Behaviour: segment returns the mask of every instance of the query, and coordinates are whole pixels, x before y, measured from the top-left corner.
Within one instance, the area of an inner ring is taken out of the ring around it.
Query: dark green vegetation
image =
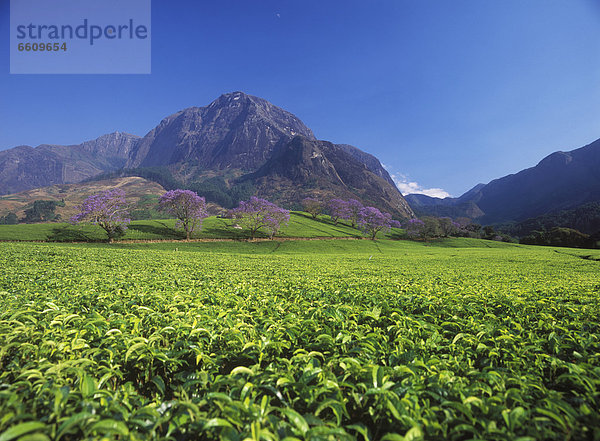
[[[13,212],[9,212],[7,215],[3,216],[0,217],[0,225],[14,225],[18,224],[18,219],[17,215]]]
[[[104,244],[56,244],[0,243],[0,440],[30,435],[37,440],[115,439],[336,440],[415,440],[520,439],[571,440],[600,438],[600,323],[599,251],[530,247],[464,238],[426,244],[403,241],[357,241],[353,240]]]
[[[598,240],[573,229],[556,227],[548,231],[536,231],[529,235],[520,239],[520,243],[534,245],[555,246],[564,247],[587,248],[595,248]]]
[[[575,209],[569,210],[563,210],[523,221],[515,224],[498,225],[500,229],[516,236],[524,236],[529,235],[536,231],[547,231],[559,227],[568,227],[579,231],[585,234],[593,234],[600,231],[600,203],[590,203],[579,206]]]
[[[70,241],[106,241],[106,233],[99,227],[94,225],[76,226],[66,223],[43,223],[28,225],[0,225],[0,240],[69,242]],[[362,237],[360,231],[342,223],[334,226],[327,216],[323,216],[317,221],[313,220],[308,214],[297,212],[291,214],[290,222],[280,230],[277,237]],[[186,236],[175,230],[175,220],[153,220],[133,221],[129,226],[122,240],[141,240],[182,239]],[[245,239],[250,237],[248,232],[232,228],[232,220],[214,217],[204,219],[202,230],[194,234],[193,238],[208,239]],[[380,234],[380,237],[398,237],[401,231],[394,228],[388,235]],[[267,236],[258,231],[257,237]]]
[[[53,221],[57,220],[61,217],[55,213],[56,208],[60,206],[65,206],[64,201],[42,200],[36,200],[31,207],[25,210],[25,217],[23,222],[28,223]]]
[[[96,176],[85,181],[86,182],[94,182],[99,180],[112,179],[124,177],[140,177],[158,183],[167,190],[182,189],[188,189],[196,192],[206,198],[207,202],[212,202],[226,208],[234,208],[240,201],[248,198],[254,194],[256,189],[250,182],[239,182],[228,184],[222,176],[211,177],[203,180],[201,179],[185,183],[180,180],[176,179],[168,168],[163,166],[157,166],[155,167],[141,167],[133,169],[126,169],[100,175]]]

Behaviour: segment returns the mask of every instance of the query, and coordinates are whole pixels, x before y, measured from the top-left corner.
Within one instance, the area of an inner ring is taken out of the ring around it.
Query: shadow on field
[[[150,234],[158,236],[165,239],[180,239],[185,237],[184,235],[174,230],[170,227],[160,222],[156,222],[162,226],[142,224],[143,225],[129,225],[128,229],[133,231],[137,231],[143,234]]]
[[[396,240],[402,240],[407,239],[407,237],[405,233],[401,233],[393,231],[387,235],[389,239]]]
[[[300,217],[316,222],[327,225],[333,228],[334,231],[339,232],[343,236],[358,237],[362,236],[358,230],[354,233],[350,233],[340,227],[354,228],[348,224],[340,220],[337,224],[332,221],[329,216],[320,215],[315,219],[310,215],[305,213],[299,212],[294,212],[294,214]],[[311,225],[311,228],[321,231],[330,235],[330,231],[318,229]]]
[[[53,242],[69,242],[90,241],[94,241],[94,239],[86,235],[83,231],[75,229],[69,226],[63,227],[57,227],[52,229],[50,234],[48,235],[47,240]]]

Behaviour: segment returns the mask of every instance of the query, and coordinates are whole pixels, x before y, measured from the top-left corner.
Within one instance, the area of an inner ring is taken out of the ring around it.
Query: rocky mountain
[[[463,200],[464,195],[459,198],[453,198],[449,197],[443,198],[436,198],[421,194],[410,194],[405,196],[406,200],[417,215],[418,216],[429,216],[459,218],[464,217],[472,219],[480,218],[484,214],[476,203],[467,198]]]
[[[97,161],[104,162],[106,168],[119,168],[123,167],[131,155],[141,138],[137,136],[121,132],[115,132],[110,134],[104,135],[94,140],[85,142],[76,147],[92,155]]]
[[[429,196],[422,194],[409,194],[404,197],[414,210],[421,209],[425,207],[440,206],[454,206],[457,198],[445,197],[447,198],[438,198]]]
[[[298,136],[282,148],[278,149],[273,155],[257,172],[246,177],[252,179],[261,195],[288,205],[309,196],[318,196],[324,200],[335,197],[361,199],[363,203],[376,206],[393,213],[402,213],[405,218],[413,216],[412,211],[393,183],[388,181],[389,176],[378,162],[367,165],[348,151],[350,146],[333,144],[329,142],[313,140]]]
[[[451,207],[459,212],[466,203],[480,211],[479,216],[469,216],[484,224],[492,224],[508,222],[517,222],[562,210],[573,209],[587,203],[600,202],[600,139],[579,149],[566,152],[561,151],[553,153],[540,161],[536,166],[521,171],[492,181],[486,185],[480,184],[457,199],[448,198],[444,199],[428,198],[421,195],[408,195],[407,199],[417,212],[432,212],[443,207]]]
[[[40,187],[52,185],[75,183],[104,172],[114,170],[123,166],[130,153],[132,148],[138,141],[139,137],[124,133],[116,132],[78,145],[63,146],[59,145],[41,145],[35,148],[28,146],[20,146],[0,152],[0,194],[8,194]]]
[[[314,134],[295,116],[263,99],[238,92],[223,95],[206,107],[194,107],[183,110],[162,120],[159,125],[145,136],[136,147],[126,165],[129,168],[166,165],[180,163],[193,163],[207,169],[239,169],[247,171],[254,170],[265,162],[276,148],[284,144],[298,134],[314,140]]]
[[[298,206],[302,198],[310,196],[355,198],[389,211],[397,217],[410,217],[414,214],[377,158],[353,146],[317,141],[311,130],[297,117],[263,99],[238,92],[224,94],[207,106],[188,108],[167,117],[142,138],[117,132],[78,145],[66,146],[43,145],[35,148],[23,146],[0,152],[0,195],[51,185],[81,182],[92,177],[105,178],[111,174],[115,176],[139,176],[155,179],[163,185],[174,185],[207,191],[207,197],[222,195],[230,201],[253,192],[291,206]]]
[[[546,157],[534,167],[492,181],[471,197],[484,213],[482,222],[493,223],[512,221],[518,221],[560,210],[574,208],[585,203],[600,201],[600,139],[586,146],[567,152],[556,152]]]
[[[353,158],[366,165],[368,169],[374,173],[378,176],[384,179],[389,183],[395,187],[395,184],[392,179],[388,172],[384,169],[380,162],[376,157],[361,150],[354,146],[346,144],[336,144],[336,145],[350,154]]]

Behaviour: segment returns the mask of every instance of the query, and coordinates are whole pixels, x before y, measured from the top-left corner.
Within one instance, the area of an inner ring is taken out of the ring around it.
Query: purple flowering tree
[[[333,199],[329,201],[328,207],[328,211],[332,220],[336,226],[340,219],[345,219],[350,217],[349,212],[348,202],[341,199]]]
[[[459,232],[460,228],[460,224],[448,217],[438,218],[438,221],[442,236],[445,237],[455,236]]]
[[[347,211],[344,217],[341,218],[351,222],[352,227],[356,227],[358,223],[360,216],[361,211],[365,208],[360,201],[353,199],[347,200]]]
[[[405,223],[404,227],[408,236],[412,238],[420,237],[425,239],[425,230],[426,232],[425,223],[420,219],[414,218],[409,220]]]
[[[398,221],[393,220],[391,214],[387,213],[383,213],[378,209],[374,207],[364,207],[359,213],[357,224],[362,231],[373,240],[374,240],[378,232],[383,231],[388,231],[393,227],[399,227],[400,225]]]
[[[407,232],[409,236],[421,238],[426,241],[432,238],[442,237],[445,234],[440,223],[440,219],[431,216],[427,216],[420,219],[410,219],[405,226]],[[448,228],[454,228],[454,226],[450,220],[448,220]]]
[[[109,243],[124,235],[130,220],[128,216],[124,190],[119,189],[112,189],[101,193],[90,196],[83,201],[81,205],[76,208],[80,211],[69,220],[74,224],[88,222],[95,224],[104,229],[108,237]]]
[[[200,197],[197,193],[190,190],[185,190],[178,189],[171,190],[162,195],[159,200],[159,208],[177,218],[176,228],[182,229],[186,235],[186,240],[190,239],[193,232],[201,229],[203,219],[207,217],[206,202],[204,197]]]
[[[241,201],[236,209],[233,210],[233,215],[238,225],[249,230],[253,240],[259,230],[264,229],[271,238],[278,232],[282,224],[288,224],[290,217],[290,212],[264,199],[258,198],[253,196],[247,201]]]
[[[317,219],[317,216],[323,212],[324,207],[323,203],[319,200],[311,197],[307,197],[302,200],[302,204],[305,211],[312,215],[312,219]]]

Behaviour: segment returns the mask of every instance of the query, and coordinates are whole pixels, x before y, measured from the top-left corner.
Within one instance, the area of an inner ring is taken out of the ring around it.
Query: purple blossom
[[[360,212],[365,208],[360,201],[353,199],[347,200],[347,209],[346,216],[341,218],[351,222],[352,227],[356,227],[360,218]]]
[[[333,199],[329,201],[328,208],[329,213],[331,218],[335,225],[337,225],[340,219],[349,219],[350,215],[349,206],[347,201],[340,199]]]
[[[201,229],[203,219],[207,217],[206,202],[204,197],[200,197],[197,193],[190,190],[185,190],[177,189],[166,192],[159,200],[159,205],[160,209],[169,213],[177,218],[176,228],[180,228],[185,232],[187,241],[193,232]]]
[[[76,208],[80,211],[69,220],[74,224],[85,222],[89,222],[98,225],[106,231],[109,242],[113,242],[114,239],[124,235],[130,220],[127,216],[127,209],[124,190],[119,189],[112,189],[101,193],[90,196],[83,201],[81,205]]]
[[[264,199],[258,198],[253,196],[247,201],[241,201],[238,206],[233,212],[234,217],[237,221],[238,225],[249,230],[252,238],[254,238],[256,233],[262,228],[266,231],[271,238],[278,232],[282,224],[288,224],[290,217],[290,212]]]
[[[411,237],[416,237],[421,236],[425,228],[425,224],[422,220],[417,218],[413,218],[408,220],[404,225],[407,235]]]
[[[357,223],[360,229],[373,240],[374,240],[379,231],[389,231],[391,227],[397,225],[397,221],[393,221],[391,214],[387,213],[383,213],[378,209],[374,207],[364,207],[359,213],[359,215]]]

